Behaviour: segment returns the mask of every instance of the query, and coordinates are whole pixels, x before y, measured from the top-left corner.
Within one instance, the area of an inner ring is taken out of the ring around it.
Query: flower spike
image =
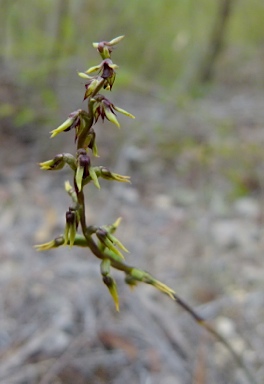
[[[67,163],[73,174],[73,187],[69,182],[65,182],[65,189],[72,201],[72,205],[67,211],[65,215],[66,220],[64,234],[46,243],[35,246],[36,250],[41,251],[50,250],[64,245],[75,246],[86,248],[101,261],[101,273],[103,282],[107,287],[115,305],[117,311],[119,311],[119,299],[116,281],[111,275],[111,268],[125,273],[125,282],[133,289],[139,282],[151,285],[161,292],[167,295],[184,310],[192,316],[196,323],[202,326],[221,343],[226,347],[247,376],[250,384],[254,384],[258,382],[247,368],[240,357],[235,351],[230,343],[183,300],[169,287],[145,271],[126,264],[122,252],[128,252],[124,245],[120,242],[114,234],[120,223],[120,218],[110,225],[96,226],[88,222],[85,214],[86,208],[84,189],[91,181],[96,187],[100,189],[99,177],[109,180],[120,182],[130,182],[130,177],[111,172],[104,166],[91,166],[90,155],[97,156],[96,133],[95,126],[99,118],[108,120],[118,127],[121,127],[115,114],[120,113],[134,119],[133,115],[125,110],[114,105],[111,101],[101,94],[104,90],[111,91],[115,81],[118,66],[110,59],[114,46],[122,40],[124,36],[120,36],[108,41],[102,41],[93,45],[101,56],[102,60],[100,64],[89,68],[86,72],[79,72],[78,75],[85,80],[85,91],[84,98],[87,102],[87,111],[79,109],[71,113],[63,124],[51,131],[51,137],[55,137],[60,133],[75,130],[75,155],[64,153],[56,155],[53,159],[40,163],[41,170],[61,170]]]

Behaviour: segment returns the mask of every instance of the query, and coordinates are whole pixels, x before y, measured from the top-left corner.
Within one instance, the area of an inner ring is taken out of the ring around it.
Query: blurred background
[[[0,287],[0,384],[90,383],[197,384],[247,383],[245,376],[222,347],[170,301],[149,287],[140,286],[131,294],[119,273],[115,275],[120,289],[120,313],[116,313],[107,291],[101,282],[98,260],[81,250],[60,249],[44,254],[36,253],[32,246],[50,240],[63,232],[65,212],[70,203],[62,185],[72,176],[68,169],[53,173],[40,171],[37,163],[47,160],[62,152],[74,153],[74,138],[71,131],[49,140],[49,132],[61,124],[73,110],[87,107],[83,100],[85,81],[77,76],[77,71],[84,71],[101,61],[91,42],[111,39],[120,35],[126,36],[112,54],[113,62],[119,65],[116,82],[108,99],[137,116],[135,121],[120,117],[121,131],[106,122],[97,124],[96,131],[100,158],[93,160],[93,164],[104,165],[116,172],[131,175],[132,185],[119,185],[103,182],[100,192],[91,187],[87,189],[88,223],[100,225],[112,223],[119,215],[124,219],[117,235],[130,251],[128,263],[147,270],[171,287],[228,338],[262,384],[264,377],[264,325],[263,242],[264,100],[264,4],[262,0],[136,0],[128,2],[121,0],[50,0],[32,1],[0,0],[0,134],[1,144],[0,195],[1,199],[0,238]]]

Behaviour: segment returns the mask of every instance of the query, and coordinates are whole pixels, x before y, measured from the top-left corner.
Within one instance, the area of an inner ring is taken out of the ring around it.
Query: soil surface
[[[108,166],[113,171],[131,176],[131,185],[102,181],[100,192],[92,185],[87,188],[87,222],[98,225],[110,224],[119,217],[124,218],[116,235],[130,251],[126,258],[128,263],[148,271],[171,287],[227,338],[254,374],[259,383],[264,383],[264,256],[263,224],[264,218],[263,170],[264,116],[263,91],[257,85],[249,88],[246,84],[223,85],[210,90],[205,97],[178,103],[171,100],[164,102],[151,95],[125,93],[115,102],[137,116],[136,120],[128,121],[121,117],[121,131],[106,123],[97,125],[100,158],[94,160],[95,164]],[[229,352],[194,322],[192,318],[168,298],[150,287],[141,284],[132,293],[125,284],[121,273],[114,273],[120,293],[120,313],[116,312],[111,299],[101,280],[99,262],[93,255],[82,249],[64,247],[44,253],[37,253],[32,245],[49,241],[63,232],[65,212],[71,203],[62,185],[72,177],[69,168],[55,173],[39,171],[37,163],[52,158],[56,153],[73,151],[73,133],[64,134],[50,142],[48,132],[55,127],[43,127],[40,138],[36,138],[30,143],[24,143],[15,136],[2,133],[0,184],[1,207],[0,236],[1,240],[0,299],[0,384],[58,384],[129,383],[152,384],[248,384],[244,373],[236,364]],[[71,110],[66,102],[65,119]]]

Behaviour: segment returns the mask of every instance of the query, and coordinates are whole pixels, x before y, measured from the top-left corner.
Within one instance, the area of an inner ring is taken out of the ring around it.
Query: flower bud
[[[103,260],[102,261],[100,266],[101,272],[101,276],[102,274],[103,281],[108,288],[111,295],[115,304],[117,312],[118,310],[119,312],[119,302],[117,288],[115,281],[110,275],[110,271],[111,263],[109,259],[107,258]]]
[[[102,260],[101,265],[100,263],[101,274],[102,276],[106,276],[109,275],[110,271],[111,264],[110,260],[106,258],[107,259]]]
[[[86,85],[86,91],[84,99],[85,99],[91,95],[92,95],[94,91],[98,85],[101,81],[101,79],[105,79],[105,82],[103,86],[105,89],[107,88],[111,89],[114,83],[116,75],[115,70],[119,67],[115,64],[114,64],[110,58],[110,56],[106,55],[106,56],[100,65],[94,66],[88,69],[82,76],[83,77],[86,75],[96,71],[100,74],[100,77],[89,77],[88,75],[89,80],[87,84]],[[106,51],[108,51],[108,48],[106,48]],[[102,56],[105,56],[104,52]]]
[[[116,255],[122,259],[124,259],[124,257],[120,251],[115,247],[115,243],[113,243],[112,238],[114,237],[111,237],[112,235],[108,233],[108,232],[105,228],[101,227],[102,228],[98,228],[96,232],[96,235],[99,240],[105,247],[109,249]],[[123,248],[124,249],[125,249],[124,245]]]
[[[108,42],[103,41],[99,43],[93,43],[93,47],[97,48],[97,50],[102,58],[103,59],[105,59],[110,58],[112,51],[112,49],[109,45],[108,47]]]
[[[86,154],[84,154],[86,155],[82,154],[78,157],[78,161],[80,166],[85,168],[90,166],[90,157]]]
[[[66,224],[64,234],[64,243],[66,246],[69,242],[69,244],[71,248],[74,244],[75,237],[79,220],[78,219],[77,213],[74,209],[70,208],[66,213]]]
[[[68,164],[75,172],[76,168],[76,160],[74,156],[70,154],[66,153],[62,153],[64,154],[59,154],[54,157],[54,159],[43,162],[39,164],[41,169],[46,170],[59,170],[63,168],[65,164]]]
[[[55,137],[59,133],[68,131],[72,129],[75,129],[76,136],[75,140],[79,137],[82,132],[84,128],[88,126],[91,127],[93,122],[93,116],[90,116],[88,112],[84,111],[85,110],[78,109],[70,114],[69,117],[62,125],[55,129],[50,132],[51,134],[51,138]]]
[[[103,59],[111,58],[110,57],[112,52],[112,48],[108,45],[108,42],[104,41],[97,43],[93,43],[93,46],[98,49],[97,50],[102,58]]]
[[[60,246],[64,244],[64,238],[63,236],[59,236],[51,241],[43,244],[35,245],[34,248],[38,251],[44,251],[59,247]]]
[[[41,169],[44,170],[59,170],[63,168],[65,164],[64,154],[59,154],[55,156],[54,159],[50,160],[40,163],[39,164]]]
[[[114,180],[120,182],[126,182],[130,183],[130,176],[125,176],[110,172],[108,169],[102,166],[100,166],[100,176],[105,179],[110,180]]]
[[[117,286],[115,280],[109,275],[105,276],[103,276],[103,281],[105,285],[106,285],[112,297],[117,311],[119,312],[119,299],[118,295]]]
[[[119,43],[119,42],[126,36],[122,35],[120,36],[119,36],[115,38],[108,42],[104,41],[98,43],[94,43],[92,44],[94,48],[101,49],[99,50],[103,49],[101,47],[106,45],[110,47],[115,45]]]
[[[73,209],[69,209],[66,213],[65,215],[66,219],[66,223],[70,225],[75,224],[76,215]]]
[[[134,116],[126,111],[118,107],[117,107],[107,99],[107,98],[100,94],[96,94],[92,100],[94,100],[93,109],[93,113],[95,122],[97,122],[98,118],[101,117],[104,122],[105,117],[106,118],[113,123],[118,127],[120,127],[120,125],[115,115],[115,111],[117,111],[131,118],[134,118]]]

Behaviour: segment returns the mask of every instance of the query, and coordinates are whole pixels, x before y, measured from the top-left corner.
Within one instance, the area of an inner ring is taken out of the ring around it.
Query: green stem
[[[99,249],[97,245],[94,241],[87,229],[85,213],[85,203],[84,194],[82,190],[77,192],[77,188],[75,184],[75,189],[77,193],[77,196],[79,208],[80,221],[82,232],[87,242],[87,245],[90,249],[93,254],[98,258],[102,260],[107,259],[111,260],[111,266],[114,268],[124,272],[125,273],[130,274],[131,272],[134,268],[122,262],[115,259],[111,253],[106,250],[103,251]]]
[[[78,191],[78,188],[76,184],[75,177],[74,180],[74,185],[77,196],[78,206],[79,216],[80,218],[80,222],[82,230],[82,232],[84,227],[86,229],[87,226],[86,223],[85,204],[85,201],[83,191]],[[84,237],[85,235],[83,231]]]
[[[93,124],[93,108],[94,102],[95,102],[93,98],[100,90],[104,85],[105,81],[105,79],[102,79],[94,90],[91,96],[89,97],[88,102],[88,117],[86,121],[86,124],[78,139],[77,144],[77,149],[80,149],[84,147],[85,141],[89,131]]]
[[[93,113],[89,113],[86,119],[86,123],[84,128],[80,134],[79,138],[78,136],[77,146],[77,150],[83,148],[85,143],[86,138],[89,132],[89,131],[93,124]]]

